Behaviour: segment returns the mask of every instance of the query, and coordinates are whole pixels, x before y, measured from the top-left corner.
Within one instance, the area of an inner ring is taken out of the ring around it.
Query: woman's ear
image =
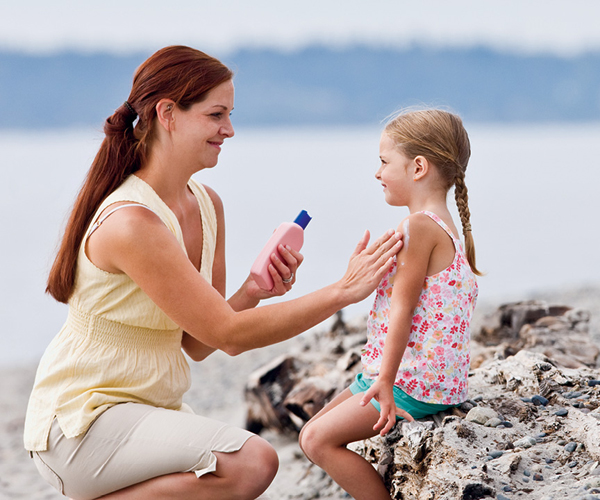
[[[427,159],[423,156],[418,155],[413,159],[414,167],[413,180],[418,180],[424,177],[428,172],[430,168],[430,165]]]
[[[169,132],[173,130],[175,118],[174,113],[176,106],[174,101],[170,99],[161,99],[156,106],[156,110],[157,120],[164,129]]]

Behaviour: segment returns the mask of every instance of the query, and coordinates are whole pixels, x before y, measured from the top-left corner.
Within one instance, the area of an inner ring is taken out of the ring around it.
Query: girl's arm
[[[144,208],[115,211],[89,239],[89,245],[95,245],[95,252],[101,253],[111,267],[126,274],[177,324],[192,337],[211,348],[222,350],[232,355],[286,340],[318,324],[345,306],[364,299],[373,291],[401,246],[400,235],[388,232],[367,248],[369,236],[367,231],[352,255],[347,271],[340,281],[322,289],[294,300],[240,311],[236,311],[213,286],[202,278],[185,254],[174,236],[156,215]]]
[[[392,428],[398,415],[412,421],[412,417],[402,409],[397,409],[393,397],[393,388],[399,366],[409,339],[414,311],[417,305],[423,286],[427,271],[430,256],[436,244],[435,236],[431,229],[427,216],[420,214],[413,214],[400,225],[406,232],[405,238],[408,242],[397,255],[397,271],[394,279],[388,328],[383,355],[382,365],[377,380],[364,395],[361,404],[367,404],[373,398],[379,401],[381,408],[380,417],[373,430],[381,429],[380,434],[384,435]]]

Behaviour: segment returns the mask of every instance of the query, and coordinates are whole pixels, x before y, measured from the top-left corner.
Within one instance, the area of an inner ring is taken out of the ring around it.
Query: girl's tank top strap
[[[460,242],[446,223],[438,216],[432,212],[428,211],[421,211],[416,213],[421,213],[428,216],[429,217],[441,227],[450,236],[453,241],[458,241]]]

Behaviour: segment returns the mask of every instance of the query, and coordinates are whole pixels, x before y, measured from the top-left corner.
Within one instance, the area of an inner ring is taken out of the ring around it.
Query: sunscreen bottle
[[[260,288],[267,290],[271,290],[275,284],[269,272],[268,267],[271,262],[271,256],[274,252],[279,259],[286,263],[277,249],[280,244],[287,245],[296,251],[300,250],[303,244],[304,238],[304,230],[312,218],[303,209],[293,222],[284,222],[275,230],[258,256],[251,268],[251,275]]]

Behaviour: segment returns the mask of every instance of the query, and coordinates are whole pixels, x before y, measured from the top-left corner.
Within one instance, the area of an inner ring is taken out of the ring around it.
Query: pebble
[[[479,396],[474,397],[472,401],[476,402],[480,402],[483,401],[483,396],[481,395],[477,395]]]
[[[483,425],[491,418],[497,418],[497,413],[493,409],[485,407],[480,407],[478,406],[471,409],[466,416],[466,420]]]
[[[544,479],[543,475],[539,473],[535,473],[533,476],[533,480],[536,481],[544,481]]]
[[[568,415],[568,410],[563,408],[555,412],[554,415],[559,416],[564,416]]]
[[[496,499],[499,500],[510,500],[509,498],[499,493],[498,495],[497,493]]]
[[[573,442],[569,442],[569,443],[565,445],[564,449],[569,453],[571,453],[575,451],[577,447],[577,443]]]
[[[527,436],[525,437],[514,442],[513,441],[513,445],[516,449],[518,447],[525,448],[529,448],[536,444],[537,440],[531,436]]]
[[[520,400],[526,403],[530,403],[532,402],[532,398],[523,397],[519,399],[522,399]]]
[[[545,462],[548,464],[550,464],[554,462],[554,460],[550,458],[545,458]]]
[[[564,398],[569,399],[574,399],[579,397],[583,395],[582,394],[580,391],[575,391],[571,392],[566,392],[562,394]]]
[[[512,428],[513,426],[514,425],[510,422],[505,420],[503,422],[502,420],[498,426],[499,427]]]
[[[578,462],[576,461],[572,461],[567,464],[569,468],[573,468],[577,466],[578,464]]]
[[[502,456],[503,455],[503,451],[497,450],[495,450],[490,452],[489,451],[488,456],[492,459],[498,458]]]
[[[493,417],[486,421],[484,425],[486,427],[492,427],[494,428],[499,426],[502,422],[503,421],[496,417]]]
[[[548,405],[549,401],[549,400],[544,397],[539,395],[536,395],[531,398],[532,403],[537,406],[544,406]]]
[[[592,387],[600,385],[600,380],[589,380],[588,383],[588,385]]]
[[[531,476],[531,472],[529,470],[525,469],[523,472],[524,476],[529,477]]]
[[[460,406],[460,410],[464,412],[464,413],[468,413],[471,409],[475,407],[475,405],[467,401],[464,401]]]
[[[511,486],[507,485],[503,486],[502,490],[505,492],[512,492],[513,490]]]

